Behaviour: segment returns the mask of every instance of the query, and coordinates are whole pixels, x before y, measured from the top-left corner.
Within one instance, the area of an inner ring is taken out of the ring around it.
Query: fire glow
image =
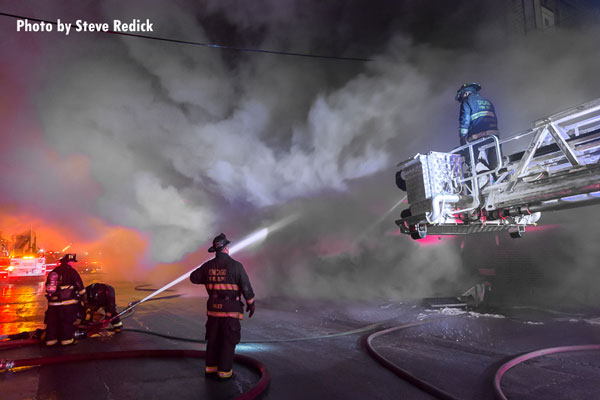
[[[31,230],[36,233],[37,244],[40,249],[45,249],[46,254],[70,252],[78,254],[78,259],[83,262],[88,252],[90,256],[101,254],[101,260],[89,260],[94,261],[101,261],[104,271],[116,275],[120,275],[132,273],[136,266],[140,264],[148,246],[148,240],[143,234],[133,229],[120,226],[109,225],[98,219],[90,217],[84,221],[80,221],[79,226],[73,230],[69,224],[63,225],[50,222],[37,217],[23,214],[13,215],[2,214],[0,218],[0,230],[9,241],[13,235]],[[85,237],[81,238],[81,229],[86,231]]]

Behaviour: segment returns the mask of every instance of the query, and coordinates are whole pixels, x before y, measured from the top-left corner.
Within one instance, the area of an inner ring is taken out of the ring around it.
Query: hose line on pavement
[[[322,335],[303,337],[283,339],[248,340],[243,340],[239,343],[250,344],[258,344],[279,343],[303,341],[309,341],[323,339],[327,339],[351,335],[370,331],[396,318],[379,322],[378,322],[354,329],[340,332]],[[121,330],[123,331],[132,332],[157,336],[167,339],[196,343],[206,343],[206,340],[181,337],[160,333],[148,330],[143,330],[130,328],[126,328]]]
[[[372,342],[377,337],[388,334],[392,332],[408,328],[426,324],[448,317],[439,317],[427,320],[404,324],[381,330],[366,336],[363,338],[363,342],[369,354],[387,369],[403,379],[429,394],[441,400],[459,400],[459,399],[437,387],[419,378],[410,372],[397,366],[374,349]]]
[[[408,371],[397,366],[374,349],[372,342],[377,337],[396,331],[433,322],[442,318],[435,318],[428,320],[404,324],[378,331],[364,337],[363,340],[368,352],[379,362],[385,367],[403,379],[413,384],[428,393],[439,399],[446,400],[458,400],[457,398],[433,385],[417,377]],[[508,400],[501,388],[501,380],[505,373],[513,367],[530,359],[546,355],[565,352],[582,351],[595,351],[600,350],[600,344],[581,345],[556,347],[542,349],[520,355],[512,359],[505,363],[496,371],[493,382],[495,394],[498,400]]]
[[[502,365],[496,372],[494,378],[494,389],[496,397],[500,400],[508,400],[501,387],[501,381],[504,374],[509,370],[515,366],[533,358],[551,354],[554,354],[566,352],[581,351],[600,350],[600,344],[588,344],[586,345],[562,346],[560,347],[546,348],[523,354],[512,359]]]
[[[0,371],[15,371],[15,370],[40,366],[63,364],[75,362],[105,360],[140,358],[206,358],[206,352],[197,350],[129,350],[125,351],[120,351],[82,354],[65,354],[56,356],[11,360],[0,360]],[[266,367],[256,359],[243,355],[235,354],[234,361],[246,366],[260,374],[260,379],[253,387],[235,398],[237,400],[249,400],[254,399],[263,393],[267,388],[270,382],[270,374]]]

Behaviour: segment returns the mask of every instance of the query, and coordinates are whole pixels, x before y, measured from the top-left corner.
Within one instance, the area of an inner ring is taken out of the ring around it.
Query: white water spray
[[[232,255],[241,250],[253,245],[262,242],[270,234],[290,224],[299,218],[297,215],[292,215],[282,219],[267,227],[261,229],[249,235],[233,246],[229,248],[229,254]],[[110,319],[112,320],[126,313],[138,305],[146,301],[181,282],[189,277],[193,271],[210,259],[206,259],[203,263],[195,267],[173,281],[158,289],[139,301],[131,303],[128,307]]]
[[[384,214],[373,223],[363,230],[361,234],[357,237],[354,243],[357,243],[364,239],[369,232],[376,227],[385,220],[387,220],[388,216],[401,204],[407,199],[406,195],[395,204]]]

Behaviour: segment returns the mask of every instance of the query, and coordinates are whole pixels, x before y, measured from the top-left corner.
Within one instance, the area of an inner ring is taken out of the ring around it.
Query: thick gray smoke
[[[393,185],[394,164],[422,151],[446,150],[456,145],[458,107],[452,97],[460,83],[478,80],[497,109],[503,134],[528,128],[531,121],[551,113],[600,96],[598,30],[589,28],[509,39],[492,23],[458,25],[471,42],[467,45],[438,43],[408,31],[417,22],[403,14],[399,21],[370,27],[363,35],[351,29],[359,14],[359,7],[300,1],[264,1],[258,8],[245,2],[211,2],[200,10],[181,3],[160,9],[156,3],[141,9],[129,2],[103,2],[103,19],[150,18],[157,29],[156,35],[205,42],[231,39],[236,45],[301,52],[331,53],[376,59],[367,63],[307,59],[271,55],[238,53],[124,37],[82,35],[62,40],[45,55],[49,67],[42,74],[43,90],[35,95],[47,141],[63,154],[83,154],[91,159],[91,173],[104,189],[94,211],[105,220],[145,231],[151,236],[151,257],[158,262],[172,262],[201,247],[225,225],[239,234],[257,227],[254,223],[273,220],[293,212],[301,216],[300,222],[267,242],[264,255],[248,256],[262,292],[327,296],[422,295],[457,286],[453,281],[462,277],[460,250],[455,242],[424,248],[403,237],[389,236],[400,209],[365,236],[363,230],[403,196]],[[459,8],[447,18],[454,22],[462,15]],[[371,20],[378,21],[391,11],[381,10]]]

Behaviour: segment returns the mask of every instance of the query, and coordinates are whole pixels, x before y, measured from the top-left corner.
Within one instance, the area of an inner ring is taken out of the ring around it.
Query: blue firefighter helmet
[[[473,82],[471,83],[466,83],[461,86],[457,91],[455,98],[456,101],[461,101],[463,94],[468,91],[471,92],[476,92],[480,90],[481,90],[481,85],[477,83]]]

